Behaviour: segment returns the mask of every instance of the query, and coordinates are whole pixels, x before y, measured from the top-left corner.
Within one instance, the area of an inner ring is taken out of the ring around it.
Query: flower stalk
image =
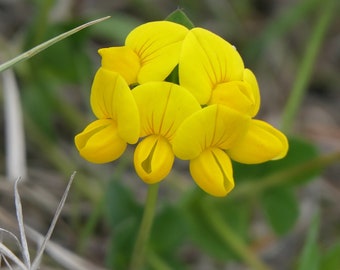
[[[147,196],[144,208],[144,211],[141,224],[139,230],[135,244],[131,259],[130,270],[135,270],[142,269],[144,264],[145,254],[152,226],[155,213],[159,184],[152,184],[148,185],[148,189]]]

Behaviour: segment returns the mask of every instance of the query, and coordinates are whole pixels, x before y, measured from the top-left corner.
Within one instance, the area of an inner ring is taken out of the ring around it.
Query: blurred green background
[[[180,1],[152,0],[58,0],[0,0],[0,59],[1,63],[57,35],[88,21],[110,15],[110,19],[81,31],[13,68],[19,89],[24,119],[28,176],[21,186],[25,222],[44,234],[52,218],[58,201],[72,172],[78,172],[66,206],[58,223],[52,240],[99,267],[111,269],[126,269],[142,212],[147,187],[134,173],[132,161],[133,147],[129,148],[121,159],[111,164],[93,165],[79,158],[72,139],[94,118],[89,105],[90,88],[95,73],[100,64],[98,48],[123,45],[125,37],[134,27],[145,22],[163,19],[179,6],[197,26],[206,28],[218,34],[236,46],[248,68],[253,70],[260,86],[262,105],[258,117],[287,132],[290,138],[290,151],[287,158],[256,166],[235,165],[236,188],[227,198],[219,199],[210,198],[198,190],[188,174],[186,162],[177,161],[171,175],[161,183],[158,207],[145,269],[248,269],[240,252],[222,236],[226,230],[273,269],[340,269],[340,184],[339,179],[340,125],[340,36],[339,3],[334,0],[273,0],[184,0]],[[0,203],[0,226],[16,232],[12,182],[6,180],[6,147],[3,109],[4,99],[1,90]],[[46,257],[43,263],[47,269],[69,269],[64,264]],[[288,106],[292,93],[298,92],[296,102],[297,110]]]

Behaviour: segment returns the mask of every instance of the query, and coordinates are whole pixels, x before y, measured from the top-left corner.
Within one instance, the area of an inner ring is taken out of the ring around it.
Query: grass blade
[[[3,233],[6,233],[13,238],[20,249],[21,251],[22,249],[22,248],[21,244],[19,240],[16,236],[16,235],[9,231],[5,229],[1,228],[0,229],[0,242],[3,243]]]
[[[89,262],[78,256],[71,251],[67,249],[62,246],[57,244],[52,241],[47,241],[45,249],[49,256],[54,259],[57,264],[63,268],[61,269],[76,270],[82,270],[86,269],[97,270],[106,270],[103,268],[95,265]],[[38,243],[44,242],[44,236],[30,227],[26,226],[27,236],[32,239]]]
[[[19,228],[21,244],[22,248],[22,254],[24,262],[27,268],[29,269],[31,264],[30,259],[29,251],[26,238],[24,224],[23,220],[22,207],[20,197],[18,190],[18,183],[21,179],[19,177],[15,182],[14,189],[16,214]]]
[[[0,252],[3,256],[8,258],[14,262],[18,267],[19,265],[20,270],[29,270],[29,268],[27,268],[25,264],[21,262],[19,258],[10,250],[3,244],[0,241]]]
[[[0,235],[0,243],[3,243],[3,233],[1,230]],[[2,264],[2,260],[3,256],[1,252],[0,255],[0,268]]]
[[[64,205],[70,189],[72,183],[76,173],[75,171],[71,176],[68,184],[56,211],[48,231],[44,239],[42,244],[39,249],[30,269],[31,270],[36,270],[39,268],[39,264],[44,251],[47,244],[53,232],[53,231],[58,219]]]
[[[0,254],[0,268],[1,266],[1,260],[2,258],[6,266],[9,270],[13,270],[13,269],[10,264],[6,257],[4,255]]]
[[[287,133],[291,131],[296,115],[301,106],[302,101],[306,93],[308,84],[313,73],[313,68],[328,28],[329,28],[336,10],[335,6],[337,2],[336,0],[328,0],[321,4],[320,16],[310,37],[303,57],[300,64],[295,82],[291,91],[291,93],[285,107],[282,119],[282,129]]]
[[[309,228],[306,241],[301,255],[300,258],[298,270],[317,270],[321,268],[319,268],[320,256],[318,248],[318,235],[320,224],[320,216],[318,212],[317,213],[312,221],[311,227]]]
[[[6,70],[3,74],[4,107],[5,117],[6,147],[6,166],[7,176],[9,180],[15,181],[19,177],[26,178],[27,171],[26,160],[26,151],[22,112],[22,110],[18,86],[13,72],[12,70]]]
[[[79,26],[66,32],[55,37],[45,42],[40,44],[33,48],[4,63],[0,65],[0,72],[1,72],[9,68],[18,63],[28,59],[49,47],[50,46],[74,34],[83,29],[100,22],[110,18],[110,16],[108,16],[95,20],[94,20]]]

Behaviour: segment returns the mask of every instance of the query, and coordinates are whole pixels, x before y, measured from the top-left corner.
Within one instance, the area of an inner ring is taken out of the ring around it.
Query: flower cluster
[[[284,157],[288,149],[288,143],[285,135],[266,122],[254,119],[260,107],[260,96],[257,81],[251,70],[245,68],[241,57],[235,48],[225,40],[210,31],[200,28],[189,29],[177,23],[166,21],[157,21],[141,25],[130,32],[126,39],[124,46],[99,49],[102,60],[101,66],[95,76],[91,91],[91,107],[97,119],[91,123],[79,134],[75,137],[75,144],[81,156],[92,163],[106,163],[117,159],[122,155],[128,144],[137,144],[134,154],[134,167],[139,177],[148,184],[158,183],[167,176],[171,170],[175,157],[189,161],[190,172],[197,185],[208,193],[215,196],[225,196],[234,186],[233,172],[231,160],[248,164],[254,164]]]

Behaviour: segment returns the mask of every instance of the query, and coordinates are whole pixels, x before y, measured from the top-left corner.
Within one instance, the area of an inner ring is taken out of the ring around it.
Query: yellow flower
[[[235,48],[229,43],[210,31],[200,28],[192,28],[186,36],[183,42],[179,63],[179,76],[180,84],[191,92],[197,99],[201,105],[209,104],[208,103],[211,98],[212,92],[219,84],[234,81],[243,81],[244,65],[241,57]]]
[[[187,35],[183,42],[183,47],[179,64],[179,74],[180,84],[191,92],[198,100],[203,105],[221,104],[253,118],[258,113],[260,106],[260,94],[258,84],[255,76],[251,70],[245,68],[242,59],[234,47],[226,41],[213,33],[207,30],[199,28],[193,28]],[[227,151],[230,157],[238,162],[251,164],[256,163],[261,163],[269,160],[281,158],[285,156],[288,150],[288,141],[284,134],[267,123],[259,120],[251,120],[245,136],[239,140],[237,144]]]
[[[188,117],[178,129],[173,142],[173,151],[178,158],[185,160],[190,160],[190,172],[194,180],[203,190],[212,195],[217,196],[225,196],[234,186],[231,161],[225,150],[232,148],[238,140],[244,136],[247,130],[250,121],[250,117],[226,106],[215,104],[204,108]]]
[[[260,95],[259,90],[255,76],[250,70],[245,68],[241,57],[235,48],[229,43],[210,31],[200,28],[193,28],[186,36],[183,42],[179,65],[179,74],[180,84],[191,92],[197,99],[201,105],[222,104],[253,117],[257,114],[260,104]]]
[[[250,122],[248,130],[244,137],[239,140],[231,149],[227,150],[228,155],[234,160],[241,163],[249,164],[253,164],[262,163],[271,160],[275,160],[280,159],[286,156],[289,147],[288,145],[288,141],[285,135],[277,129],[272,126],[264,121],[252,119]]]
[[[167,82],[150,82],[135,87],[132,91],[139,110],[141,125],[141,130],[140,137],[145,137],[136,147],[134,155],[134,160],[135,170],[141,179],[150,184],[159,182],[168,175],[172,167],[174,160],[174,154],[172,148],[172,142],[178,128],[185,119],[193,113],[200,110],[200,106],[196,99],[184,88],[175,84]]]
[[[102,57],[102,67],[121,74],[129,85],[137,83],[141,84],[150,81],[163,81],[168,76],[178,63],[180,51],[183,39],[189,30],[182,25],[167,21],[151,22],[141,25],[130,32],[125,41],[125,46],[119,47],[113,47],[100,49],[99,53]]]
[[[81,156],[88,161],[95,163],[106,163],[118,159],[126,149],[127,143],[136,143],[139,137],[140,129],[140,123],[138,110],[130,89],[124,79],[117,73],[101,68],[97,72],[95,76],[91,91],[91,105],[93,112],[98,119],[91,123],[79,134],[75,138],[75,144]]]
[[[222,104],[253,117],[257,114],[260,107],[260,94],[259,89],[256,78],[252,71],[248,69],[243,69],[243,75],[242,80],[226,82],[215,85],[217,86],[212,90],[210,100],[208,101],[208,105],[213,104]]]
[[[79,134],[75,137],[75,144],[81,156],[91,162],[98,163],[110,162],[120,157],[125,150],[128,143],[133,144],[141,138],[134,152],[134,166],[139,177],[148,184],[153,184],[162,180],[170,173],[175,157],[189,161],[190,173],[199,187],[213,196],[226,196],[234,187],[232,160],[249,164],[259,163],[284,157],[288,150],[288,141],[284,134],[266,122],[253,119],[260,109],[260,95],[258,83],[252,71],[244,67],[242,59],[235,47],[212,32],[201,28],[188,29],[176,23],[165,21],[145,23],[134,29],[127,37],[124,46],[100,49],[99,53],[102,57],[102,64],[95,77],[91,92],[91,107],[97,119],[91,123]],[[164,81],[178,64],[179,85]],[[128,86],[134,86],[133,91]]]

